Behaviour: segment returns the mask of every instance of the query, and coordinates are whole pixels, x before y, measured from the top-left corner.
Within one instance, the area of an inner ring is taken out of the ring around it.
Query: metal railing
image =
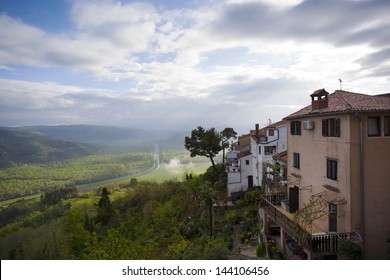
[[[292,220],[276,207],[274,205],[280,205],[281,200],[283,200],[285,196],[277,194],[278,195],[264,195],[260,196],[260,207],[264,210],[268,217],[276,223],[293,238],[297,241],[299,245],[316,255],[336,254],[339,250],[339,240],[347,239],[355,242],[363,241],[357,233],[353,232],[338,233],[336,232],[320,234],[311,234],[294,221]]]

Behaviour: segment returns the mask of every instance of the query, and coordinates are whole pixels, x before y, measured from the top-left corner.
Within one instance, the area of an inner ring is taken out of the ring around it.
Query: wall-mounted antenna
[[[340,85],[340,90],[342,90],[342,81],[339,77]]]

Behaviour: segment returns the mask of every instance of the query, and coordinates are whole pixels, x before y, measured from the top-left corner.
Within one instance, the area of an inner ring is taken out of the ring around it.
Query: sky
[[[390,93],[390,0],[185,0],[153,0],[143,1],[121,0],[0,0],[0,126],[13,126],[79,124],[110,125],[135,128],[191,130],[200,125],[206,127],[227,127],[252,129],[257,122],[262,126],[280,120],[310,103],[310,94],[321,87],[331,93],[338,89],[367,94]]]

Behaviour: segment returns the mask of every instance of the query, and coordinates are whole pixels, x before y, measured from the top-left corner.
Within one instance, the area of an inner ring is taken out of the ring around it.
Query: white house
[[[263,186],[264,176],[266,176],[266,171],[267,161],[272,160],[273,155],[287,150],[287,124],[284,120],[267,126],[261,129],[257,123],[255,129],[250,131],[250,133],[238,137],[238,141],[234,144],[231,151],[227,153],[226,160],[226,170],[228,174],[227,191],[228,197],[233,199],[238,196],[242,195],[246,191],[251,188]]]

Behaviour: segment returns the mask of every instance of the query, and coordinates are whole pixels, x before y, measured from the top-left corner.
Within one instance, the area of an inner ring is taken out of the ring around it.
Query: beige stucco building
[[[310,229],[306,229],[310,234],[305,250],[309,258],[321,258],[325,256],[338,256],[338,241],[347,238],[363,246],[366,259],[386,259],[388,255],[388,241],[390,237],[390,94],[378,95],[359,94],[338,90],[331,94],[322,89],[311,94],[311,104],[285,118],[289,122],[288,145],[288,198],[289,210],[286,217],[303,208],[315,200],[318,204],[316,209],[322,213],[312,223]],[[282,241],[288,238],[294,238],[295,233],[288,229],[283,230],[286,226],[280,219],[274,218],[282,228]],[[313,244],[321,243],[318,238],[322,238],[325,249],[317,250]],[[278,203],[272,202],[276,208]]]

